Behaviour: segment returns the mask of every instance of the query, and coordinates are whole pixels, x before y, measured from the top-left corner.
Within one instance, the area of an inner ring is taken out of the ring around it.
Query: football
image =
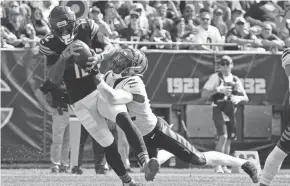
[[[88,45],[82,41],[81,40],[77,40],[73,43],[81,45],[83,48],[79,50],[77,50],[75,51],[81,55],[77,56],[73,56],[74,63],[78,65],[80,67],[84,69],[86,66],[87,61],[88,63],[88,58],[93,56]]]

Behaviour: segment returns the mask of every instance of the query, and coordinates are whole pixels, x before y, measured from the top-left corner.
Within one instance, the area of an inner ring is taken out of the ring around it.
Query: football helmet
[[[135,49],[127,48],[129,49],[121,49],[117,51],[116,52],[112,57],[112,59],[109,64],[109,69],[113,71],[115,77],[117,76],[122,77],[138,75],[143,75],[146,70],[147,70],[148,66],[148,60],[146,56],[142,51]]]
[[[58,37],[61,41],[67,45],[71,43],[74,39],[76,34],[75,32],[76,28],[76,18],[75,13],[70,7],[66,6],[57,6],[50,12],[49,19],[49,24],[53,34]]]

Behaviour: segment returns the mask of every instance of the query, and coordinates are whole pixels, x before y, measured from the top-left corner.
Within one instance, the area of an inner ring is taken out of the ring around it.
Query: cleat
[[[145,175],[145,179],[148,181],[153,181],[160,168],[159,161],[155,158],[151,158],[147,164],[146,163],[144,169]]]
[[[71,171],[72,174],[75,174],[82,175],[83,173],[82,169],[78,166],[74,166]]]
[[[68,173],[69,167],[70,166],[62,165],[59,167],[59,173]]]
[[[142,184],[139,184],[137,183],[132,179],[130,183],[123,183],[123,186],[142,186]]]
[[[108,169],[107,169],[103,167],[102,167],[98,169],[95,169],[96,174],[101,174],[106,175],[108,173]]]
[[[222,166],[222,169],[225,174],[231,174],[231,170],[229,170],[226,166]]]
[[[245,172],[249,175],[252,180],[253,183],[258,183],[259,181],[258,176],[259,178],[259,170],[260,172],[259,168],[260,169],[256,162],[252,160],[250,160],[248,161],[241,166],[243,167],[241,167],[244,171]]]
[[[51,170],[51,173],[59,173],[59,165],[54,165]]]
[[[215,173],[218,173],[223,174],[224,172],[224,171],[220,165],[218,166],[216,166],[214,170]]]

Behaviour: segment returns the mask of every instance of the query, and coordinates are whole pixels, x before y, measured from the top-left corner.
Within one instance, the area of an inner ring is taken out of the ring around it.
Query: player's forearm
[[[50,67],[49,74],[50,81],[53,83],[58,83],[62,78],[64,74],[66,66],[66,62],[64,58],[60,56],[55,64]]]
[[[104,51],[99,54],[102,55],[102,61],[107,60],[112,57],[115,53],[116,52],[116,48],[110,43],[111,44],[107,44],[104,49]]]
[[[103,80],[101,80],[98,86],[98,89],[103,97],[104,97],[112,104],[126,104],[132,101],[133,99],[133,98],[132,94],[121,89],[118,89],[116,90],[111,87]]]
[[[52,109],[52,108],[46,100],[46,97],[44,93],[39,89],[35,92],[36,99],[37,98],[39,102],[39,103],[49,111],[53,110]]]

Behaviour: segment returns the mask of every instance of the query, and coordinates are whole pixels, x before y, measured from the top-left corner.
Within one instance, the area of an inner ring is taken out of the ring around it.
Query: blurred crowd
[[[164,1],[134,0],[111,0],[107,1],[89,1],[89,13],[88,18],[93,20],[100,25],[100,30],[108,37],[117,41],[156,42],[156,44],[147,45],[143,44],[121,44],[122,47],[134,47],[144,49],[169,49],[212,50],[234,50],[269,51],[273,52],[280,51],[290,46],[289,32],[290,28],[290,1],[267,1],[251,0],[229,1],[218,1],[214,0],[192,1],[168,0]],[[9,48],[30,47],[36,45],[40,39],[50,32],[48,21],[48,16],[51,10],[60,3],[56,0],[40,1],[30,1],[1,1],[1,48]],[[172,42],[184,42],[184,44],[164,44]],[[221,45],[213,46],[208,43],[218,43]],[[31,40],[36,42],[29,42]]]

